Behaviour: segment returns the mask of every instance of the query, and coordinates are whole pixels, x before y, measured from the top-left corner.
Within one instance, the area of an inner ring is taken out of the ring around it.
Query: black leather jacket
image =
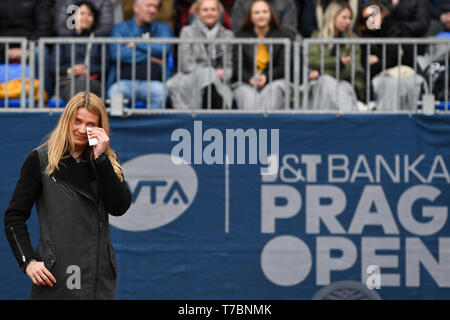
[[[123,215],[131,204],[131,195],[125,182],[120,182],[107,156],[103,154],[96,159],[77,164],[71,156],[60,161],[59,169],[49,176],[43,173],[47,165],[46,148],[42,147],[29,154],[22,169],[20,178],[4,218],[6,235],[12,250],[22,270],[32,258],[42,261],[58,282],[52,287],[38,286],[32,285],[31,299],[113,299],[115,295],[117,268],[109,230],[108,214]],[[25,221],[29,218],[31,209],[36,202],[40,229],[40,240],[35,251],[31,245]],[[70,289],[66,282],[71,275],[71,266],[79,267],[81,288],[77,289]]]

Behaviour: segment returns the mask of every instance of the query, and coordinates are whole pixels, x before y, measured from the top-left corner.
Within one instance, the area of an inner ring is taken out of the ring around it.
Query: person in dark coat
[[[127,211],[131,203],[131,195],[125,181],[118,155],[110,148],[108,117],[103,102],[96,95],[86,92],[80,92],[71,99],[63,112],[57,125],[43,145],[29,153],[22,167],[19,179],[4,217],[5,231],[9,244],[20,267],[32,280],[30,299],[115,299],[117,267],[109,229],[108,215],[121,216]],[[26,224],[34,204],[36,204],[40,228],[40,240],[35,251],[32,246]],[[88,145],[87,132],[93,138],[97,138],[97,144],[92,147]]]
[[[381,38],[400,37],[400,31],[395,24],[395,17],[382,5],[376,1],[370,1],[363,6],[357,18],[356,24],[358,28],[360,37],[367,38]],[[383,69],[383,45],[379,44],[372,44],[370,47],[369,63],[370,69],[370,80],[384,70]],[[388,69],[397,66],[398,62],[398,45],[386,45],[385,69]],[[374,5],[380,6],[380,27],[372,29],[368,28],[368,20],[372,13],[367,9]],[[363,68],[367,71],[367,45],[362,45],[361,62]],[[409,65],[412,55],[409,51],[407,52],[408,58],[406,62],[402,56],[402,64]]]
[[[72,44],[61,45],[60,56],[60,74],[61,76],[59,85],[60,89],[59,93],[62,100],[67,102],[71,96],[71,75],[74,74],[74,94],[86,90],[86,77],[89,77],[90,86],[89,91],[99,96],[101,95],[101,48],[99,44],[74,44],[74,66],[72,67],[71,62],[72,58],[71,56]],[[99,12],[91,1],[87,0],[82,0],[75,3],[79,8],[78,14],[79,14],[80,27],[73,30],[66,36],[78,38],[94,38],[99,21]],[[56,53],[53,58],[56,59]]]
[[[430,15],[428,3],[428,0],[378,0],[379,3],[385,7],[391,14],[395,22],[396,27],[399,29],[399,37],[420,37],[425,36],[426,32],[427,32],[430,20]]]
[[[2,0],[0,3],[0,37],[24,37],[30,40],[36,41],[41,37],[49,37],[53,35],[54,31],[52,27],[51,6],[50,0]],[[50,76],[51,68],[46,67],[50,64],[51,56],[51,47],[45,45],[44,50],[44,58],[45,90],[50,96],[53,88]],[[18,62],[21,60],[22,50],[19,43],[14,43],[9,46],[7,54],[9,62]],[[0,63],[5,63],[5,44],[0,44]],[[29,58],[30,54],[35,54],[35,62],[39,61],[37,51],[32,53],[28,51],[24,54]],[[35,74],[39,74],[39,63],[36,63]]]
[[[285,0],[281,1],[275,0],[266,0],[271,5],[274,15],[279,23],[281,29],[293,40],[295,40],[298,34],[298,30],[297,27],[298,23],[297,18],[297,8],[295,2],[292,0]],[[233,6],[232,11],[231,18],[231,22],[232,29],[235,34],[240,30],[245,20],[245,15],[249,8],[255,0],[236,0]]]
[[[70,34],[72,30],[71,26],[74,21],[75,10],[70,10],[72,5],[79,6],[76,0],[58,0],[57,11],[55,27],[58,36],[66,36]],[[98,17],[99,21],[98,20],[97,36],[109,36],[114,23],[113,9],[111,0],[91,0],[91,1],[99,13]]]

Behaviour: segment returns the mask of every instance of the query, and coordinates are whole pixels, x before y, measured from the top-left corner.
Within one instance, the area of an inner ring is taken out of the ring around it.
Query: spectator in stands
[[[450,5],[450,0],[430,0],[429,3],[430,12],[430,16],[431,16],[429,29],[427,33],[428,36],[433,36],[440,32],[444,31],[444,26],[449,23],[450,18],[450,14],[449,14],[447,9]]]
[[[86,90],[86,77],[89,77],[89,91],[99,96],[101,95],[101,86],[100,82],[101,70],[101,49],[99,44],[76,44],[74,49],[75,53],[74,57],[75,65],[71,67],[71,53],[72,45],[61,45],[60,58],[60,71],[62,76],[59,86],[61,99],[67,102],[73,96],[71,93],[71,75],[74,74],[74,94]],[[99,21],[99,13],[94,4],[88,0],[81,0],[75,4],[80,8],[77,12],[79,23],[79,28],[75,28],[68,36],[73,37],[88,37],[93,38]]]
[[[177,35],[182,27],[190,24],[195,18],[196,12],[194,4],[195,4],[196,0],[174,0],[176,9],[178,13],[178,17],[176,29]],[[230,14],[231,6],[235,0],[220,0],[221,8],[221,12],[219,20],[227,29],[231,29],[231,21]],[[225,5],[227,5],[228,9],[225,9]]]
[[[76,0],[59,0],[58,8],[58,12],[56,22],[56,31],[59,36],[64,36],[70,34],[75,27],[75,22],[76,8],[74,7]],[[114,21],[112,5],[111,0],[91,0],[96,7],[100,14],[99,19],[98,27],[96,33],[97,36],[107,36],[110,34]]]
[[[352,78],[352,64],[355,71],[354,78],[355,86],[360,100],[364,100],[364,77],[357,71],[360,64],[360,54],[361,50],[359,46],[354,45],[354,58],[352,61],[352,49],[351,45],[339,45],[339,56],[337,59],[337,45],[329,44],[323,47],[324,53],[323,70],[325,74],[320,74],[321,64],[321,45],[311,45],[309,53],[309,61],[311,70],[309,74],[309,79],[318,81],[312,86],[313,98],[311,104],[315,110],[322,109],[337,109],[349,111],[357,109],[357,98],[355,94],[355,90],[350,83]],[[351,7],[344,2],[332,2],[326,9],[324,17],[324,22],[320,31],[313,33],[312,38],[354,38],[356,37],[351,30],[353,13]],[[336,68],[338,68],[339,74],[339,81],[337,78]]]
[[[414,54],[412,46],[401,46],[400,51],[401,61],[398,61],[399,48],[398,44],[386,45],[386,54],[383,61],[383,44],[374,44],[370,46],[369,59],[370,68],[367,70],[367,45],[362,45],[362,66],[366,68],[366,72],[370,71],[371,87],[377,99],[377,109],[411,109],[416,107],[417,99],[421,86],[424,82],[424,78],[415,73],[413,69]],[[388,11],[387,8],[376,1],[370,1],[363,6],[357,21],[361,36],[371,38],[393,38],[401,36],[402,30],[398,26],[395,16]],[[376,11],[373,7],[375,5],[380,8],[379,17]],[[398,105],[398,92],[400,89],[401,105]],[[399,81],[398,77],[399,71],[401,75],[400,88],[398,87]]]
[[[280,109],[284,104],[284,100],[286,97],[284,77],[289,76],[284,74],[284,47],[281,45],[273,45],[272,55],[271,57],[268,47],[264,44],[254,45],[242,45],[242,57],[241,57],[237,46],[233,46],[233,80],[238,82],[233,85],[234,89],[234,96],[240,109]],[[236,34],[236,38],[288,38],[288,35],[280,29],[280,25],[269,2],[265,0],[255,0],[248,9],[242,25],[241,31]],[[256,68],[257,74],[253,73]],[[242,69],[238,70],[241,64]],[[268,74],[270,70],[273,74]],[[255,55],[255,48],[257,51]],[[272,63],[272,70],[270,66]]]
[[[420,37],[425,36],[426,32],[427,32],[430,20],[430,14],[427,0],[378,0],[379,3],[385,7],[393,17],[400,37]]]
[[[395,25],[395,19],[383,5],[376,1],[371,1],[363,6],[357,20],[357,24],[360,36],[370,38],[379,38],[400,37],[400,30]],[[383,62],[383,45],[379,44],[372,44],[370,48],[369,62],[370,68],[370,79],[372,80],[374,77],[382,72]],[[386,45],[385,68],[389,69],[398,65],[398,45]],[[376,18],[371,19],[371,15],[374,11],[370,7],[375,5],[380,8],[380,16],[379,20],[380,26],[376,25]],[[362,45],[362,66],[367,69],[367,45]]]
[[[183,28],[180,35],[180,39],[192,40],[192,42],[181,44],[179,49],[180,61],[180,68],[181,72],[177,74],[167,82],[170,92],[173,107],[179,109],[187,109],[208,108],[208,96],[210,93],[211,101],[211,108],[222,108],[222,105],[230,109],[232,102],[232,92],[226,81],[231,79],[232,65],[232,46],[197,43],[193,42],[197,39],[224,39],[233,37],[233,33],[222,26],[219,20],[220,14],[222,8],[219,0],[197,0],[195,3],[195,12],[198,18],[191,24]]]
[[[52,23],[52,19],[50,13],[50,0],[25,0],[21,1],[9,0],[4,0],[0,2],[0,37],[25,37],[29,40],[37,40],[41,37],[52,36],[53,32]],[[51,94],[52,88],[52,83],[49,73],[50,69],[46,67],[50,65],[50,48],[44,47],[45,51],[45,67],[44,71],[45,81],[45,89],[48,94]],[[10,45],[9,49],[7,54],[10,62],[17,62],[21,61],[22,51],[19,44],[15,43]],[[5,44],[0,45],[0,63],[5,63]],[[38,55],[38,48],[36,48],[35,57],[36,55],[36,68],[35,73],[37,76],[39,70]],[[29,57],[30,52],[26,51],[26,56]]]
[[[429,85],[437,101],[445,101],[446,98],[445,93],[445,88],[446,54],[450,57],[450,47],[446,44],[431,44],[429,47],[425,55],[418,57],[418,63],[423,72],[423,74]],[[441,4],[441,11],[442,31],[434,35],[438,38],[446,38],[450,40],[450,1],[446,1]],[[447,84],[448,88],[447,95],[450,91],[450,80]]]
[[[168,90],[162,82],[162,72],[163,44],[158,44],[154,43],[150,45],[151,55],[151,61],[147,61],[147,53],[148,43],[136,44],[135,53],[136,69],[134,86],[136,101],[146,101],[148,90],[150,90],[150,108],[161,108],[168,95]],[[134,38],[138,37],[147,38],[163,38],[174,37],[170,27],[167,23],[155,21],[154,19],[157,13],[160,5],[159,0],[136,0],[133,5],[134,15],[131,19],[114,26],[111,36],[115,38]],[[108,96],[110,97],[115,93],[122,93],[124,98],[128,99],[132,99],[132,73],[133,47],[132,43],[120,44],[120,49],[121,77],[119,81],[110,86],[117,78],[115,66],[112,67],[108,76]],[[115,65],[117,57],[117,45],[110,45],[109,49],[110,57]],[[151,72],[150,79],[147,78],[147,64],[151,62]],[[166,44],[166,55],[172,50],[172,44]],[[166,68],[166,78],[170,77],[169,68]]]
[[[351,26],[352,29],[354,25],[356,20],[357,14],[360,10],[365,1],[363,0],[314,0],[315,4],[316,2],[315,9],[315,16],[317,20],[317,25],[319,30],[321,29],[324,23],[324,14],[329,4],[335,2],[343,2],[346,4],[348,4],[351,9],[353,13],[353,14]]]
[[[267,0],[273,9],[274,15],[279,23],[281,28],[291,39],[295,39],[298,33],[297,26],[297,8],[295,4],[294,0],[285,0],[281,1],[275,0]],[[232,11],[231,19],[232,23],[232,29],[235,34],[241,29],[245,22],[245,14],[248,10],[254,0],[236,0],[233,6]]]

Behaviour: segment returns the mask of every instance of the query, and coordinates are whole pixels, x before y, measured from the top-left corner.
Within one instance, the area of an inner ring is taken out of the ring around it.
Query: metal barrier
[[[21,54],[20,62],[21,70],[21,84],[20,103],[20,107],[24,108],[26,104],[26,72],[27,44],[27,39],[20,37],[0,37],[0,43],[4,51],[4,60],[5,68],[4,66],[5,92],[3,101],[5,108],[9,108],[10,101],[8,87],[9,87],[8,82],[10,81],[9,76],[10,61],[9,54],[9,50],[11,45],[15,45],[20,44]],[[30,58],[34,60],[34,51],[30,50]],[[30,69],[34,68],[34,65],[30,65]]]
[[[301,90],[299,84],[299,75],[295,73],[300,69],[300,61],[294,59],[294,105],[300,108],[300,89],[302,92],[302,99],[301,108],[304,110],[308,109],[310,84],[309,77],[309,55],[311,46],[316,45],[320,46],[321,61],[320,74],[324,74],[324,56],[325,46],[330,44],[335,45],[336,51],[335,57],[336,79],[340,80],[340,47],[344,45],[350,45],[352,54],[351,59],[351,84],[354,89],[355,87],[356,68],[360,67],[355,65],[355,46],[366,46],[365,86],[366,104],[370,103],[370,89],[371,83],[370,64],[371,46],[376,45],[382,45],[382,56],[381,60],[382,66],[382,71],[386,71],[386,58],[389,53],[386,46],[393,45],[397,46],[397,66],[402,65],[402,46],[407,45],[413,45],[413,61],[414,77],[416,77],[418,70],[418,46],[427,45],[436,45],[445,47],[445,99],[444,104],[446,113],[449,109],[448,102],[448,60],[450,40],[438,38],[387,38],[379,39],[369,38],[321,39],[315,38],[313,39],[306,39],[299,43],[294,44],[295,55],[298,56],[301,48],[302,49],[303,65],[302,67],[303,83]],[[397,102],[393,107],[392,112],[401,112],[398,108],[400,105],[400,89],[397,89]],[[398,88],[400,88],[400,82],[402,81],[401,69],[398,67]],[[368,112],[374,112],[375,110],[369,108]],[[429,85],[432,79],[427,79]],[[439,104],[439,101],[433,104],[435,105]],[[418,112],[417,108],[412,111]]]
[[[124,108],[124,100],[120,104],[119,114],[124,110],[130,113],[167,113],[186,112],[186,110],[167,110],[164,98],[162,110],[149,110],[151,93],[149,89],[144,104],[146,108],[136,109],[135,85],[136,81],[136,55],[137,45],[147,45],[147,61],[151,60],[153,44],[162,45],[162,83],[166,83],[167,55],[173,45],[177,46],[181,44],[190,43],[230,46],[238,46],[238,62],[239,66],[238,70],[242,70],[242,47],[246,45],[256,46],[261,43],[267,44],[271,57],[274,45],[282,45],[284,49],[284,82],[285,98],[283,110],[239,110],[239,112],[326,112],[339,113],[339,110],[312,110],[308,108],[310,87],[309,74],[309,49],[315,45],[320,46],[320,74],[324,73],[324,58],[325,46],[331,44],[336,46],[335,57],[336,78],[340,80],[340,54],[341,46],[351,45],[351,78],[349,82],[355,87],[356,72],[359,67],[355,63],[355,47],[360,46],[366,46],[365,86],[366,100],[366,106],[371,102],[370,89],[371,79],[369,59],[372,45],[381,45],[383,49],[382,70],[386,70],[386,57],[390,54],[387,46],[398,46],[397,57],[398,66],[402,64],[401,48],[405,45],[413,46],[413,50],[415,78],[418,68],[418,46],[425,45],[445,46],[445,101],[435,101],[434,105],[445,103],[442,112],[449,112],[448,99],[448,65],[450,40],[435,38],[394,38],[375,39],[367,38],[305,39],[293,42],[287,39],[266,39],[244,38],[208,40],[204,39],[156,38],[146,39],[138,38],[42,38],[38,40],[39,75],[39,97],[37,103],[39,109],[45,109],[44,99],[45,67],[45,47],[49,45],[54,46],[55,88],[54,96],[58,105],[60,98],[59,85],[61,77],[60,66],[60,49],[63,44],[71,47],[70,59],[72,68],[75,64],[75,45],[99,45],[101,49],[101,98],[109,104],[106,89],[106,83],[109,67],[108,46],[116,46],[116,62],[115,66],[116,82],[121,79],[121,62],[121,46],[128,44],[132,51],[131,57],[131,96],[129,108]],[[30,80],[28,104],[32,109],[35,105],[34,94],[34,83],[35,55],[29,53]],[[0,44],[4,43],[7,49],[12,43],[20,43],[21,48],[29,48],[31,53],[35,52],[35,42],[28,41],[24,38],[0,38]],[[26,105],[25,75],[26,57],[26,50],[22,50],[21,66],[22,70],[22,88],[20,98],[20,110],[24,109]],[[6,83],[6,91],[3,110],[9,109],[8,86]],[[5,80],[7,84],[9,60],[5,50]],[[270,58],[269,69],[269,80],[272,80],[273,65],[278,62]],[[87,68],[86,86],[89,90],[90,66],[88,61]],[[72,72],[70,76],[72,96],[75,89],[74,84],[75,76]],[[188,110],[192,112],[226,112],[226,110]],[[211,84],[208,88],[208,109],[211,109]],[[147,78],[151,77],[151,63],[147,63]],[[422,110],[416,109],[407,112],[423,112],[424,101],[418,101],[422,106]],[[253,69],[256,74],[256,50],[254,50],[254,62]],[[391,112],[404,112],[398,109],[399,102]],[[238,83],[242,82],[242,72],[237,75]],[[227,50],[224,50],[223,63],[227,58]],[[370,108],[366,111],[371,113],[380,111]],[[400,102],[400,93],[398,89],[396,100]],[[402,80],[399,68],[398,80],[399,84]],[[177,64],[178,69],[173,71],[180,72],[180,63]],[[430,85],[432,79],[426,79]]]
[[[74,46],[77,44],[99,44],[101,47],[101,76],[102,86],[101,98],[106,101],[108,100],[105,93],[106,69],[107,62],[106,46],[115,45],[117,58],[115,62],[116,72],[116,81],[121,80],[121,59],[121,45],[129,45],[132,50],[132,77],[131,81],[132,85],[131,95],[131,110],[136,111],[135,85],[136,79],[136,45],[142,44],[147,45],[147,61],[150,61],[152,44],[158,44],[162,45],[162,82],[166,85],[166,75],[168,46],[194,42],[202,44],[231,46],[236,45],[239,47],[239,70],[241,70],[242,62],[242,45],[256,45],[263,43],[267,45],[271,54],[274,45],[280,45],[284,46],[285,61],[285,71],[284,69],[285,88],[290,88],[290,72],[291,68],[290,57],[291,43],[289,39],[257,39],[253,38],[223,39],[208,40],[204,39],[197,39],[194,41],[188,39],[170,38],[155,38],[149,39],[133,38],[41,38],[39,41],[39,52],[43,52],[46,45],[54,45],[55,55],[55,76],[56,80],[55,91],[55,95],[56,101],[59,101],[59,88],[60,72],[59,68],[60,60],[60,45],[71,45],[71,62],[72,68],[75,64],[75,51]],[[39,81],[45,81],[44,68],[44,58],[41,53],[39,64]],[[39,107],[44,107],[44,102],[42,97],[43,89],[40,85]],[[208,109],[211,109],[211,89],[209,86],[208,91]],[[151,70],[151,63],[147,63],[147,79],[150,78]],[[72,72],[71,77],[71,84],[72,94],[74,91],[74,75]],[[147,90],[147,98],[146,105],[150,106],[150,90]],[[273,62],[271,58],[269,68],[270,70],[269,75],[271,81]],[[285,99],[285,109],[289,109],[290,104],[289,99]],[[255,49],[254,69],[256,74],[256,51]],[[86,86],[89,90],[89,77],[86,77]],[[239,72],[238,83],[242,82],[242,76]],[[222,58],[224,62],[227,58],[226,54],[227,50],[224,50],[225,54]],[[163,110],[166,106],[166,102],[163,98]],[[90,75],[89,65],[87,65],[88,75]],[[178,63],[178,73],[179,71],[180,63]]]

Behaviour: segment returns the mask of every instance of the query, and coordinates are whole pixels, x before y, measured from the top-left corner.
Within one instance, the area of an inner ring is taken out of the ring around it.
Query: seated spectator
[[[181,73],[178,73],[167,82],[170,92],[173,107],[179,109],[195,109],[208,107],[208,90],[210,90],[211,98],[211,107],[220,109],[223,105],[228,108],[231,108],[232,100],[232,93],[227,81],[231,78],[232,66],[232,46],[197,43],[193,42],[197,39],[224,39],[233,37],[233,33],[222,26],[219,20],[221,6],[219,0],[197,0],[195,3],[195,12],[198,18],[190,25],[183,28],[180,35],[180,39],[190,39],[194,41],[181,44],[179,48],[179,52],[181,64],[180,67]],[[225,50],[228,51],[225,59]]]
[[[433,36],[445,30],[445,24],[449,23],[450,18],[450,14],[448,9],[447,9],[450,5],[450,0],[429,0],[430,16],[431,17],[430,21],[430,25],[427,34],[429,36]]]
[[[148,50],[148,43],[136,44],[135,53],[136,70],[134,86],[135,90],[135,97],[137,101],[147,101],[147,94],[150,89],[150,108],[155,109],[163,108],[162,107],[168,95],[168,90],[162,82],[162,72],[163,44],[156,44],[154,43],[150,45],[151,55],[151,61],[147,61]],[[136,0],[133,5],[134,17],[113,27],[112,37],[117,38],[134,38],[138,37],[149,38],[163,38],[174,37],[169,25],[163,22],[153,21],[158,12],[159,4],[159,0]],[[121,76],[120,81],[113,84],[117,77],[115,66],[111,67],[108,77],[108,97],[115,93],[122,93],[124,98],[128,99],[132,99],[132,75],[133,43],[120,44],[120,50]],[[115,65],[117,58],[117,45],[114,44],[109,46],[109,54]],[[147,64],[151,62],[151,72],[150,79],[147,78]],[[166,54],[168,55],[172,48],[172,44],[166,44]],[[169,69],[167,66],[166,71],[166,77],[169,78]]]
[[[329,4],[333,2],[343,2],[349,5],[353,13],[351,28],[355,25],[356,18],[363,4],[368,1],[360,0],[312,0],[315,5],[314,7],[315,11],[311,12],[313,16],[315,16],[317,23],[317,29],[320,30],[324,23],[324,14]],[[305,13],[310,14],[310,12]]]
[[[392,16],[398,29],[398,36],[403,37],[424,37],[428,29],[430,18],[430,14],[427,0],[378,0],[378,2],[388,10]]]
[[[419,75],[414,73],[413,66],[413,48],[410,46],[400,46],[401,66],[398,65],[398,54],[399,46],[396,44],[386,45],[386,50],[385,61],[383,62],[383,44],[373,44],[370,46],[369,59],[369,70],[367,68],[367,45],[362,45],[362,65],[368,73],[370,69],[370,77],[373,91],[377,99],[376,108],[384,110],[415,109],[417,104],[417,100],[422,84],[426,81]],[[396,21],[394,16],[382,5],[376,1],[369,1],[363,8],[357,20],[361,36],[369,38],[384,38],[399,37],[401,32]],[[375,15],[374,4],[380,8],[379,17]],[[398,93],[400,89],[400,105],[398,105]],[[401,81],[397,78],[400,72]],[[379,25],[376,24],[379,19]]]
[[[24,0],[22,1],[0,1],[0,37],[25,37],[29,40],[37,40],[41,37],[48,37],[53,34],[52,23],[50,12],[50,0]],[[19,44],[15,43],[10,45],[7,55],[10,62],[20,62],[22,55],[22,50]],[[51,95],[52,85],[48,68],[44,68],[45,84],[45,90]],[[5,44],[0,44],[0,63],[5,63]],[[50,65],[49,61],[51,57],[49,48],[45,47],[45,66]],[[36,46],[36,53],[30,53],[36,55],[36,62],[38,62],[38,49]],[[36,67],[35,74],[38,75],[39,63],[36,63]],[[25,56],[29,57],[29,52],[27,51]]]
[[[89,91],[101,97],[101,85],[100,81],[101,71],[101,49],[99,44],[75,44],[74,48],[75,54],[74,58],[75,64],[72,68],[71,63],[71,54],[72,44],[61,45],[60,58],[60,70],[62,77],[59,84],[59,94],[61,99],[67,102],[73,95],[71,92],[71,87],[72,73],[74,76],[74,94],[87,90],[86,83],[86,77],[89,77]],[[73,37],[94,37],[99,20],[99,13],[93,3],[87,0],[81,0],[75,4],[80,8],[77,12],[79,21],[79,28],[73,29],[68,36]]]
[[[196,0],[175,0],[175,5],[177,12],[178,17],[176,29],[177,35],[181,29],[185,26],[190,24],[195,18],[195,8],[194,3],[195,5]],[[231,29],[231,24],[230,11],[224,9],[224,4],[228,5],[229,9],[231,9],[230,5],[235,1],[233,0],[220,0],[221,12],[219,20],[227,29]]]
[[[445,90],[446,52],[449,57],[450,55],[450,47],[445,44],[435,44],[430,46],[426,54],[418,57],[418,63],[422,70],[424,70],[423,74],[428,83],[432,89],[431,91],[434,95],[436,100],[441,101],[445,101]],[[443,27],[443,31],[436,34],[436,38],[445,38],[450,40],[450,1],[446,3],[443,3],[441,8],[442,12],[441,17]],[[448,83],[448,93],[450,96],[450,80]]]
[[[70,7],[75,5],[76,0],[57,0],[59,1],[57,9],[56,25],[56,29],[57,35],[62,36],[68,36],[75,27],[75,22],[74,18],[76,14],[75,10]],[[98,36],[107,36],[110,34],[114,21],[112,5],[111,0],[91,0],[97,9],[99,13],[100,18],[97,29],[96,34]]]
[[[284,75],[284,46],[274,44],[271,57],[268,48],[265,44],[254,45],[242,45],[242,57],[239,56],[238,45],[233,46],[233,80],[238,82],[233,84],[234,90],[234,96],[240,109],[281,109],[284,105],[284,100],[286,97],[285,90],[290,89],[285,87],[285,82],[282,78],[289,75]],[[241,30],[235,36],[239,38],[288,38],[287,34],[280,30],[280,26],[271,6],[267,0],[255,0],[248,9]],[[243,69],[239,70],[239,59],[242,58],[241,65]],[[272,75],[269,74],[271,62],[272,64]],[[257,50],[255,62],[255,48]],[[256,75],[254,72],[256,63]]]
[[[309,53],[309,61],[311,70],[309,74],[309,80],[318,80],[312,88],[313,94],[312,104],[314,110],[325,109],[332,109],[349,111],[352,110],[357,110],[357,99],[354,89],[351,84],[352,72],[352,64],[354,64],[354,79],[359,99],[364,101],[364,77],[357,71],[360,64],[361,50],[359,46],[355,45],[355,50],[354,59],[352,62],[352,50],[351,45],[339,45],[339,59],[336,58],[337,50],[336,45],[328,44],[323,47],[324,52],[323,57],[324,57],[323,66],[324,74],[320,74],[321,64],[321,45],[311,45]],[[354,38],[356,37],[351,30],[353,13],[351,7],[344,2],[332,2],[327,8],[325,12],[323,25],[319,32],[313,33],[312,38]],[[336,68],[339,67],[339,80],[337,79]]]
[[[297,8],[295,4],[294,0],[285,0],[281,1],[275,0],[266,0],[271,6],[275,16],[280,25],[280,28],[293,40],[295,39],[298,33],[297,26]],[[254,0],[236,0],[233,6],[231,19],[232,25],[232,29],[235,34],[242,28],[245,18],[245,14]]]

